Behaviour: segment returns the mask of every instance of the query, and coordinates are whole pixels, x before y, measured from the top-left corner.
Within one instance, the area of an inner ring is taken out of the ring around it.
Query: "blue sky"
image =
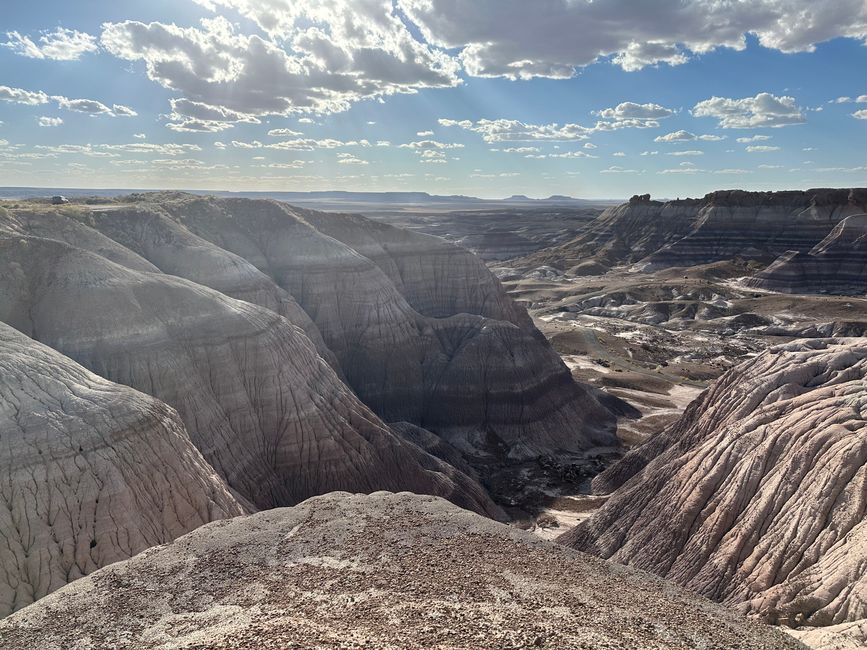
[[[514,194],[619,198],[645,192],[667,197],[699,195],[718,188],[774,189],[867,185],[867,46],[867,4],[862,0],[658,1],[652,8],[635,1],[513,0],[202,0],[26,3],[6,0],[0,45],[0,171],[3,185],[254,190],[415,190],[497,197]]]

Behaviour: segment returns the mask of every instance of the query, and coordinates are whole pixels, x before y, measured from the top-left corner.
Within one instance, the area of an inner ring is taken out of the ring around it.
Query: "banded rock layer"
[[[518,268],[533,268],[544,265],[566,270],[591,260],[606,267],[636,263],[655,268],[693,266],[741,257],[769,261],[790,250],[807,252],[819,243],[845,218],[867,211],[867,189],[812,189],[804,191],[769,192],[721,191],[710,193],[702,199],[688,199],[663,202],[650,200],[647,196],[634,198],[628,203],[607,210],[581,235],[569,243],[534,254],[512,264]]]
[[[157,400],[99,377],[55,351],[0,323],[0,617],[10,614],[75,579],[155,545],[167,543],[203,524],[246,512],[195,447],[176,412]]]
[[[822,626],[867,619],[867,402],[867,344],[861,339],[824,339],[777,346],[728,372],[686,410],[680,421],[625,459],[620,478],[631,476],[589,520],[559,539],[570,546],[661,575],[695,592],[773,622]]]
[[[276,313],[171,275],[134,271],[85,250],[47,239],[20,236],[0,238],[0,264],[11,271],[0,277],[0,320],[65,354],[106,379],[136,388],[166,402],[178,411],[195,446],[233,489],[260,509],[295,503],[309,496],[334,489],[369,491],[386,487],[443,495],[466,507],[497,516],[499,512],[478,484],[458,471],[399,438],[344,385],[301,330]]]
[[[787,252],[766,269],[745,281],[745,285],[788,293],[834,293],[859,295],[867,292],[867,213],[848,217],[839,223],[825,239],[807,253],[796,251]]]
[[[67,220],[103,239],[86,249],[100,253],[105,239],[143,263],[270,309],[302,328],[323,356],[368,406],[386,421],[407,421],[433,430],[471,454],[485,454],[504,445],[513,457],[524,458],[555,450],[574,451],[613,441],[614,418],[583,388],[575,384],[566,368],[533,326],[525,311],[514,304],[480,261],[459,248],[432,237],[406,232],[353,215],[325,215],[270,201],[239,199],[221,200],[173,194],[144,195],[95,211],[67,209]],[[8,231],[31,232],[39,220],[17,211],[6,219]],[[85,240],[77,231],[74,242]],[[68,224],[57,238],[73,228]]]
[[[205,526],[172,543],[94,573],[0,622],[0,645],[21,650],[66,647],[158,648],[203,646],[210,648],[310,647],[437,648],[680,648],[772,650],[803,647],[776,629],[760,626],[652,577],[609,564],[457,508],[438,498],[379,493],[368,496],[335,494],[314,498],[290,509],[279,509]]]

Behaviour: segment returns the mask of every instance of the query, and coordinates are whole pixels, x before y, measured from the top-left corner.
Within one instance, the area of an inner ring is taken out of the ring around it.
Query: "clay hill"
[[[633,567],[648,570],[702,595],[769,622],[794,626],[840,626],[831,630],[807,632],[822,647],[863,647],[867,602],[867,524],[864,520],[867,466],[867,342],[862,338],[800,341],[774,347],[723,375],[714,385],[689,406],[679,420],[607,472],[608,485],[623,483],[589,520],[559,539],[566,544]],[[830,639],[837,633],[837,641],[848,635],[854,646],[834,646]]]
[[[839,222],[827,237],[808,252],[794,251],[787,252],[767,268],[744,281],[747,286],[788,293],[835,293],[851,295],[864,294],[867,289],[867,214],[850,216]]]
[[[509,263],[516,268],[525,269],[546,266],[578,275],[598,273],[614,266],[639,263],[644,267],[655,268],[692,266],[736,258],[753,259],[768,262],[789,251],[808,252],[828,235],[844,218],[867,212],[867,189],[813,189],[804,191],[758,192],[731,190],[713,192],[700,199],[653,201],[649,195],[635,196],[627,203],[607,209],[576,238],[562,245],[543,250]]]
[[[205,523],[247,512],[193,444],[176,412],[160,401],[129,388],[102,379],[57,352],[30,339],[6,325],[0,324],[0,502],[0,567],[0,616],[5,616],[69,582],[113,562],[127,558],[151,546],[166,543]]]
[[[378,493],[368,496],[336,493],[311,499],[299,505],[206,525],[177,540],[91,574],[0,623],[0,645],[21,650],[69,647],[156,648],[181,647],[235,648],[340,647],[397,648],[629,648],[782,649],[803,647],[777,629],[759,625],[642,572],[612,565],[462,510],[438,498],[405,494]]]
[[[42,207],[30,205],[0,211],[0,320],[9,343],[0,348],[4,402],[1,441],[6,452],[3,491],[12,529],[3,604],[7,612],[99,567],[174,538],[207,521],[249,510],[293,505],[313,495],[334,491],[404,490],[445,497],[456,504],[497,519],[506,518],[485,487],[488,471],[502,471],[540,454],[582,454],[597,444],[613,444],[614,418],[589,389],[578,384],[529,319],[478,259],[449,243],[348,215],[326,215],[271,201],[221,200],[178,194],[135,195],[95,206]],[[160,477],[151,487],[141,488],[142,476]]]

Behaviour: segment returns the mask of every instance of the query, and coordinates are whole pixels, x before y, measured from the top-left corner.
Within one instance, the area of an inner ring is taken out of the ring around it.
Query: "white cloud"
[[[149,79],[183,95],[184,99],[251,117],[298,112],[328,113],[345,110],[355,101],[432,87],[451,87],[459,84],[458,63],[446,54],[416,40],[386,2],[369,0],[360,3],[347,0],[271,0],[264,2],[249,0],[200,0],[200,4],[212,9],[231,8],[256,21],[269,37],[241,34],[225,16],[202,20],[199,27],[181,27],[171,24],[130,21],[104,24],[100,44],[113,55],[129,61],[144,61]]]
[[[745,144],[748,143],[771,140],[771,136],[765,135],[754,135],[747,137],[741,137],[736,139],[736,142]]]
[[[626,71],[638,71],[648,66],[663,63],[674,66],[686,63],[690,59],[678,45],[660,41],[653,42],[632,42],[622,51],[613,58],[613,62],[621,67]]]
[[[544,140],[553,141],[585,140],[592,130],[577,124],[568,124],[560,125],[556,124],[540,125],[524,123],[516,120],[500,119],[493,120],[483,119],[476,122],[465,120],[440,119],[438,124],[448,127],[458,127],[481,135],[484,141],[491,143],[497,142],[528,141]]]
[[[617,151],[619,152],[615,152],[611,155],[614,157],[626,157],[626,153],[621,151]]]
[[[781,165],[760,164],[757,168],[764,169],[779,169],[783,167],[782,165]]]
[[[704,152],[699,150],[683,150],[681,151],[677,151],[667,152],[667,155],[674,156],[699,156],[704,155]]]
[[[779,127],[804,123],[806,119],[802,111],[796,104],[794,98],[787,96],[778,97],[766,92],[752,97],[733,99],[714,96],[695,105],[691,113],[697,117],[712,117],[718,119],[721,128],[738,128]]]
[[[138,115],[136,111],[129,107],[122,105],[117,104],[113,104],[112,111],[115,116],[124,117],[134,117]]]
[[[867,109],[862,109],[853,113],[852,112],[852,117],[862,120],[867,120]]]
[[[280,128],[278,129],[272,129],[268,131],[267,135],[274,137],[291,137],[304,135],[300,132],[291,129],[285,128]]]
[[[370,163],[365,160],[357,158],[357,157],[350,153],[338,153],[337,156],[339,164],[352,165],[367,165]]]
[[[537,153],[541,150],[537,147],[508,147],[506,148],[492,148],[491,151],[494,152],[511,153],[522,154]]]
[[[541,77],[570,78],[577,69],[613,55],[613,62],[629,71],[660,63],[679,65],[693,53],[704,53],[720,47],[744,50],[746,33],[755,34],[762,46],[786,52],[809,51],[818,43],[839,37],[867,38],[867,4],[860,0],[758,0],[731,2],[716,0],[663,0],[641,3],[624,0],[536,0],[532,3],[525,0],[397,0],[397,4],[418,27],[427,41],[441,47],[458,49],[460,59],[469,75],[517,78]]]
[[[63,119],[55,117],[42,116],[37,119],[39,127],[54,127],[59,126],[63,124]]]
[[[636,120],[642,121],[663,119],[674,115],[675,111],[654,103],[639,104],[634,102],[623,102],[615,107],[601,110],[594,113],[603,118],[617,121]]]
[[[583,145],[583,148],[588,149],[594,149],[598,148],[597,145],[596,145],[592,143],[588,142]]]
[[[93,115],[111,115],[113,110],[103,103],[96,100],[86,99],[71,99],[61,96],[56,96],[51,98],[56,100],[60,108],[71,111],[85,113]]]
[[[89,34],[59,27],[53,31],[43,31],[38,39],[38,44],[29,37],[16,31],[7,32],[8,41],[2,45],[22,56],[37,59],[46,59],[67,61],[79,59],[83,54],[97,51],[96,38]]]
[[[420,149],[436,149],[440,150],[445,149],[455,149],[464,148],[464,145],[460,143],[448,143],[432,140],[424,140],[420,141],[416,141],[399,145],[399,148]]]
[[[133,136],[134,138],[142,140],[147,138],[147,135],[144,133],[135,133],[137,134],[133,134]]]
[[[612,166],[608,168],[601,170],[600,173],[612,174],[617,173],[615,174],[626,173],[638,173],[637,170],[631,169],[626,169],[622,167],[618,166]]]
[[[712,172],[716,174],[739,175],[752,174],[750,170],[738,168],[726,168],[724,169],[715,170]]]
[[[417,138],[418,137],[429,137],[434,135],[434,132],[430,130],[425,130],[427,131],[420,131],[416,133]]]
[[[361,147],[365,148],[373,146],[368,140],[345,141],[330,139],[294,138],[292,139],[266,144],[256,140],[248,142],[234,140],[230,143],[234,148],[250,149],[265,148],[269,149],[295,151],[312,151],[320,149],[334,149],[348,147]],[[214,143],[219,148],[226,148],[224,143]]]
[[[759,145],[750,145],[752,146],[747,146],[745,150],[752,153],[758,153],[778,151],[781,149],[777,146]]]
[[[720,141],[726,138],[724,136],[712,135],[698,135],[684,130],[680,130],[674,132],[659,136],[654,139],[655,142],[663,142],[667,143],[693,141]]]
[[[571,151],[573,152],[568,152],[548,155],[551,158],[557,158],[572,159],[576,158],[595,159],[599,156],[592,155],[587,153],[583,151]]]
[[[15,103],[30,105],[39,105],[48,103],[50,98],[46,93],[39,91],[28,91],[23,89],[0,85],[0,100]]]

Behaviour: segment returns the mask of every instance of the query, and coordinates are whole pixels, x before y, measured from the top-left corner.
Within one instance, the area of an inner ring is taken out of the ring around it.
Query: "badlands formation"
[[[56,648],[296,648],[594,648],[792,650],[803,647],[779,630],[750,621],[650,575],[608,563],[457,508],[442,499],[418,495],[377,493],[367,496],[335,493],[308,500],[292,508],[277,509],[204,526],[181,538],[84,577],[0,623],[0,646],[25,650]]]
[[[0,622],[0,647],[246,647],[285,643],[382,647],[787,648],[843,649],[867,646],[867,531],[864,527],[867,446],[862,412],[867,408],[866,189],[768,193],[728,191],[663,203],[644,195],[595,215],[591,206],[508,207],[499,223],[491,209],[433,214],[380,212],[375,219],[296,208],[275,201],[204,197],[175,193],[142,194],[53,208],[27,201],[0,210],[0,302],[4,403],[0,440],[10,448],[4,493],[14,532],[0,587],[4,615],[40,600]],[[146,488],[137,482],[167,452],[173,459]],[[25,418],[18,404],[44,404],[45,418]],[[502,226],[516,219],[527,222],[515,239]],[[441,237],[475,248],[484,261]]]
[[[30,203],[0,209],[0,318],[3,328],[4,397],[0,433],[6,454],[3,495],[9,515],[1,606],[4,615],[95,569],[174,538],[208,521],[249,511],[291,505],[325,492],[392,490],[436,495],[495,519],[507,519],[497,487],[524,463],[541,455],[586,457],[598,445],[613,445],[615,418],[592,390],[579,385],[527,316],[476,257],[444,241],[351,216],[319,214],[271,201],[199,198],[181,194],[151,194],[56,208]],[[146,489],[135,483],[147,476],[161,477]]]

